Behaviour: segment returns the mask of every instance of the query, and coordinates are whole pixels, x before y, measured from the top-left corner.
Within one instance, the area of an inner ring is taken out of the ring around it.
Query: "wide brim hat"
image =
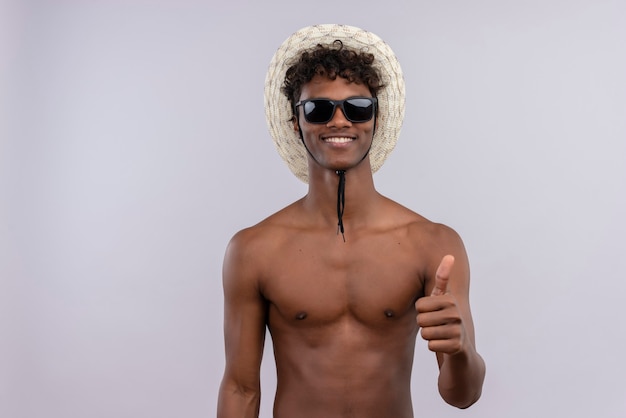
[[[270,133],[278,152],[293,173],[303,182],[308,183],[308,154],[291,120],[293,113],[289,100],[281,90],[283,86],[287,69],[299,59],[302,53],[314,49],[318,44],[332,45],[335,40],[340,40],[345,47],[361,52],[374,54],[373,66],[381,76],[384,87],[377,93],[378,109],[375,133],[369,155],[372,172],[376,172],[382,165],[396,145],[404,116],[405,102],[405,85],[400,65],[395,55],[389,46],[375,34],[356,27],[336,24],[324,24],[306,27],[296,32],[284,41],[272,58],[266,77],[264,94],[266,119]]]

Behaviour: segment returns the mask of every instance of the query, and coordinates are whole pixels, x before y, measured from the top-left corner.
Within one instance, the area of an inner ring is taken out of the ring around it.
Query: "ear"
[[[293,126],[294,131],[297,132],[299,137],[302,138],[302,135],[297,116],[293,115],[291,119],[291,122]]]

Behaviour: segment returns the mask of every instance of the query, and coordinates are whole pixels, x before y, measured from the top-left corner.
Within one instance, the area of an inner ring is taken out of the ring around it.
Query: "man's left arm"
[[[459,236],[453,230],[441,225],[433,247],[433,263],[427,276],[425,286],[425,294],[430,296],[422,297],[416,302],[417,322],[421,329],[422,338],[428,341],[428,348],[436,354],[440,372],[438,382],[439,391],[443,399],[449,404],[459,408],[467,408],[476,402],[480,397],[485,374],[485,363],[476,350],[474,328],[469,301],[469,264],[464,246]]]

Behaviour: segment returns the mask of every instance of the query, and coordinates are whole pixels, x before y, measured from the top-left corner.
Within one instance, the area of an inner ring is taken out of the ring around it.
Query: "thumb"
[[[432,291],[431,296],[438,296],[447,293],[448,289],[448,284],[451,270],[454,264],[455,258],[451,255],[447,255],[442,258],[440,263],[436,272],[435,282],[435,286]]]

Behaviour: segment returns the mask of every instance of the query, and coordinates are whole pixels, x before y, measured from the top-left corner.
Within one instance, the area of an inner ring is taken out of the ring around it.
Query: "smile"
[[[337,143],[347,143],[353,141],[354,139],[350,137],[329,137],[322,139],[326,142]]]

